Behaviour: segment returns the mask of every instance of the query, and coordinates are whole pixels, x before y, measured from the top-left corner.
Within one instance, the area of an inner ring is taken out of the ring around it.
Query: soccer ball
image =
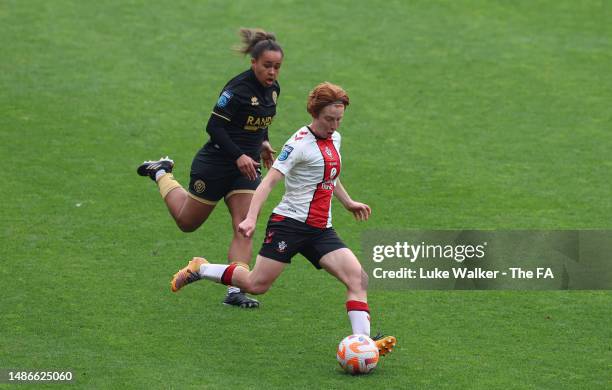
[[[379,358],[379,351],[374,341],[366,335],[357,334],[348,336],[342,340],[338,346],[336,357],[340,365],[345,371],[354,375],[359,374],[366,374],[372,371],[377,365]]]

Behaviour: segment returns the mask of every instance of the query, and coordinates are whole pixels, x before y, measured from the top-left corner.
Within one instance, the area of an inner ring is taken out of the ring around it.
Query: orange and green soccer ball
[[[372,371],[377,365],[379,358],[379,351],[374,341],[366,335],[350,335],[343,339],[338,346],[336,357],[340,365],[345,371],[354,375],[359,374],[366,374]]]

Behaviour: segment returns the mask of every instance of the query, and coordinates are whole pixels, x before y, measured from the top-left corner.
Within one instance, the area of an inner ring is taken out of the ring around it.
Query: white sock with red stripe
[[[202,278],[216,282],[220,284],[224,273],[230,265],[224,264],[202,264],[200,267],[199,274]]]
[[[199,273],[200,277],[209,280],[229,286],[231,285],[233,274],[237,267],[242,267],[248,270],[248,265],[241,263],[234,262],[228,265],[226,264],[211,264],[209,263],[200,265]]]
[[[350,300],[346,302],[346,307],[349,318],[351,323],[352,329],[353,334],[361,334],[365,335],[370,336],[370,322],[369,307],[367,302],[363,302],[354,300]]]

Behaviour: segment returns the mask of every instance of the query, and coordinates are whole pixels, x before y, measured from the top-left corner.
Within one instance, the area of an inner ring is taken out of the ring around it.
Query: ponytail
[[[283,56],[284,54],[282,48],[276,41],[276,37],[274,33],[264,31],[263,29],[257,28],[241,28],[239,31],[239,35],[241,36],[242,46],[236,50],[245,55],[248,54],[254,59],[258,59],[264,51],[272,50],[273,51],[279,51]]]

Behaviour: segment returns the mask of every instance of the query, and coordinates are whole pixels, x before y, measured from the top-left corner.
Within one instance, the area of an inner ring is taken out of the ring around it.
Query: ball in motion
[[[374,341],[366,335],[357,334],[348,336],[342,340],[338,346],[336,357],[340,365],[345,371],[354,375],[361,374],[366,374],[372,371],[377,365],[379,358],[379,351]]]

